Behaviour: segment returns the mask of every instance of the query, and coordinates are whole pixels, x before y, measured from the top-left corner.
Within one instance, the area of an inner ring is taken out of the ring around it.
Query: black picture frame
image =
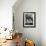
[[[36,27],[36,12],[23,12],[23,27],[29,27],[33,28]]]

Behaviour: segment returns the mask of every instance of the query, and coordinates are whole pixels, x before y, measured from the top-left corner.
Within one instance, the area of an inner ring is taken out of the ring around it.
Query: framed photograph
[[[36,27],[36,12],[24,12],[23,15],[23,27],[33,27],[31,28]]]

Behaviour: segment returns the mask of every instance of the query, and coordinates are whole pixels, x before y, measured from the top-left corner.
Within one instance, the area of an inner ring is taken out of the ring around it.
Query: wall
[[[0,0],[0,27],[6,27],[10,29],[12,29],[12,8],[13,4],[17,1],[15,0]]]
[[[24,39],[27,39],[25,38],[33,40],[35,42],[36,46],[41,46],[41,28],[40,23],[41,25],[41,19],[40,21],[41,17],[41,0],[23,0],[20,4],[20,6],[19,4],[17,8],[15,4],[14,6],[16,7],[13,7],[13,10],[15,22],[14,21],[15,26],[15,30],[18,30],[18,32],[22,32],[23,34]],[[23,12],[36,12],[36,28],[24,28],[23,25]]]
[[[5,27],[9,29],[10,30],[11,30],[13,25],[11,24],[13,23],[12,18],[12,14],[13,16],[12,11],[12,7],[16,1],[17,0],[0,0],[0,34],[1,32],[0,37],[1,38],[5,38],[5,36],[10,35],[10,32],[8,30],[7,32],[3,31],[5,29],[2,29]],[[3,28],[1,29],[2,26]],[[1,33],[2,32],[4,33]],[[8,38],[9,38],[9,37],[8,36]]]
[[[46,46],[46,0],[42,0],[41,3],[41,34],[42,46]]]

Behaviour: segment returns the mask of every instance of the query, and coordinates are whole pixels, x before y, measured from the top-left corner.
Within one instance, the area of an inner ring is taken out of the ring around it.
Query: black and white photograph
[[[23,27],[35,27],[36,25],[36,13],[34,12],[24,12],[23,15]]]

